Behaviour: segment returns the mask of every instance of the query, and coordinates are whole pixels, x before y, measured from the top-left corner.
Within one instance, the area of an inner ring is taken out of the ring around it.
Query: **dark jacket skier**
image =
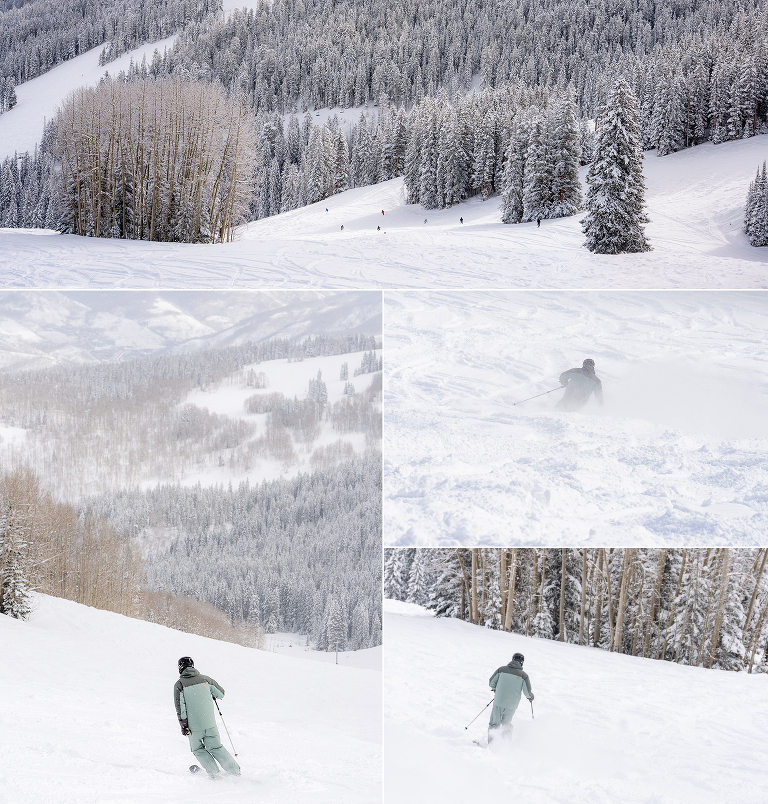
[[[600,404],[603,403],[601,380],[595,375],[595,364],[593,359],[585,359],[581,368],[576,368],[563,372],[559,378],[560,383],[566,388],[564,396],[557,405],[556,409],[571,412],[581,410],[586,404],[593,393]]]
[[[190,657],[182,657],[178,663],[180,677],[174,686],[174,703],[182,734],[189,737],[190,749],[202,767],[211,779],[216,779],[220,773],[217,761],[225,771],[233,775],[240,775],[240,766],[223,746],[215,722],[213,698],[223,698],[225,693],[222,687],[211,678],[199,673]]]
[[[490,679],[489,684],[495,694],[488,729],[488,741],[491,742],[496,731],[503,726],[509,725],[518,706],[522,694],[532,702],[534,698],[529,677],[522,669],[524,658],[522,653],[515,653],[512,660],[508,664],[497,669]]]

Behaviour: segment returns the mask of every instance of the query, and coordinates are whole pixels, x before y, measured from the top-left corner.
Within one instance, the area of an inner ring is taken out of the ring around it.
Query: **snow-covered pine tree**
[[[427,551],[423,549],[416,549],[414,557],[410,568],[407,589],[407,602],[423,605],[427,602],[427,584],[425,562],[427,559]]]
[[[28,557],[28,546],[23,524],[14,517],[10,506],[6,505],[0,512],[0,613],[18,619],[26,619],[32,611],[30,567]]]
[[[592,252],[605,254],[630,253],[651,250],[644,232],[644,226],[648,221],[644,208],[645,181],[642,172],[642,155],[639,136],[639,112],[635,96],[625,79],[620,78],[615,82],[605,108],[599,118],[594,160],[587,174],[588,191],[586,203],[587,215],[582,221],[582,227],[587,239],[585,245]]]
[[[549,216],[555,218],[573,215],[581,208],[582,200],[581,184],[579,179],[580,151],[580,130],[576,115],[575,92],[573,86],[569,85],[566,94],[556,102],[552,116],[552,129],[551,133],[554,163],[553,175],[554,185],[554,197]]]

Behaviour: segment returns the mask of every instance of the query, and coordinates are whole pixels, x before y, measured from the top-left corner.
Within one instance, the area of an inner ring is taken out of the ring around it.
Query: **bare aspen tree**
[[[716,610],[712,635],[709,648],[709,657],[706,667],[711,668],[717,648],[722,624],[725,598],[728,579],[728,571],[730,552],[728,548],[723,548],[721,577],[717,608]]]
[[[762,560],[756,576],[754,589],[753,590],[745,619],[743,630],[746,633],[750,622],[758,591],[765,567],[768,556],[768,548],[764,548],[762,552]],[[756,564],[760,557],[758,553],[758,558],[755,563]]]
[[[605,552],[605,548],[602,548],[605,569],[605,573],[607,588],[608,612],[609,644],[609,651],[613,652],[614,638],[614,609],[611,583],[609,559]],[[610,553],[612,554],[613,550],[612,547]]]
[[[478,613],[478,595],[477,584],[478,562],[478,548],[471,548],[471,613],[470,622],[476,624],[479,622]]]
[[[504,631],[511,631],[513,608],[516,582],[517,560],[518,548],[512,548],[507,599],[506,610],[504,620]]]
[[[566,558],[567,552],[565,548],[561,548],[561,575],[560,596],[559,619],[559,637],[560,641],[564,641],[565,637],[565,627],[564,623],[565,611],[565,599],[566,577]]]
[[[603,576],[604,554],[604,549],[598,550],[598,568],[597,572],[599,589],[596,604],[594,622],[594,636],[593,643],[595,647],[599,646],[602,627],[602,614],[603,596],[604,580]]]
[[[627,595],[629,584],[629,565],[632,553],[632,548],[625,548],[621,574],[616,626],[614,638],[614,651],[622,652],[622,644]]]
[[[584,633],[585,617],[586,591],[587,587],[587,549],[583,547],[582,554],[582,582],[581,597],[580,618],[579,635],[578,644],[582,646]]]
[[[507,569],[507,550],[502,548],[499,552],[499,575],[500,597],[499,621],[502,623],[502,628],[505,621],[506,601],[508,592]]]
[[[645,630],[645,634],[642,651],[642,656],[647,657],[649,653],[651,637],[657,608],[659,604],[662,580],[667,557],[667,548],[662,548],[659,553],[651,600],[649,615]]]

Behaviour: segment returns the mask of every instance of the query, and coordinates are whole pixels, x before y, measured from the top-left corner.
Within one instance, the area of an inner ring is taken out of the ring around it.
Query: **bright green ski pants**
[[[219,772],[217,761],[226,772],[237,775],[240,773],[240,766],[222,744],[218,729],[214,727],[200,731],[196,731],[189,735],[190,749],[203,769],[212,776]]]

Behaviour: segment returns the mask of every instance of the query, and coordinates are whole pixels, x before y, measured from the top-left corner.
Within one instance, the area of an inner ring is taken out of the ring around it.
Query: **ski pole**
[[[484,712],[487,707],[491,705],[495,699],[494,697],[487,705],[486,703],[486,705],[470,723],[466,726],[465,725],[465,730],[467,730],[469,726],[470,725]]]
[[[532,719],[534,719],[533,704],[532,700],[529,699],[530,705],[531,705]]]
[[[513,402],[512,406],[528,401],[553,392],[561,389],[565,386],[561,386],[531,397],[514,403]]]
[[[216,706],[218,712],[221,718],[226,732],[232,746],[235,757],[239,756],[238,755],[235,749],[232,741],[221,712],[219,708],[217,700],[214,697],[214,702]]]

